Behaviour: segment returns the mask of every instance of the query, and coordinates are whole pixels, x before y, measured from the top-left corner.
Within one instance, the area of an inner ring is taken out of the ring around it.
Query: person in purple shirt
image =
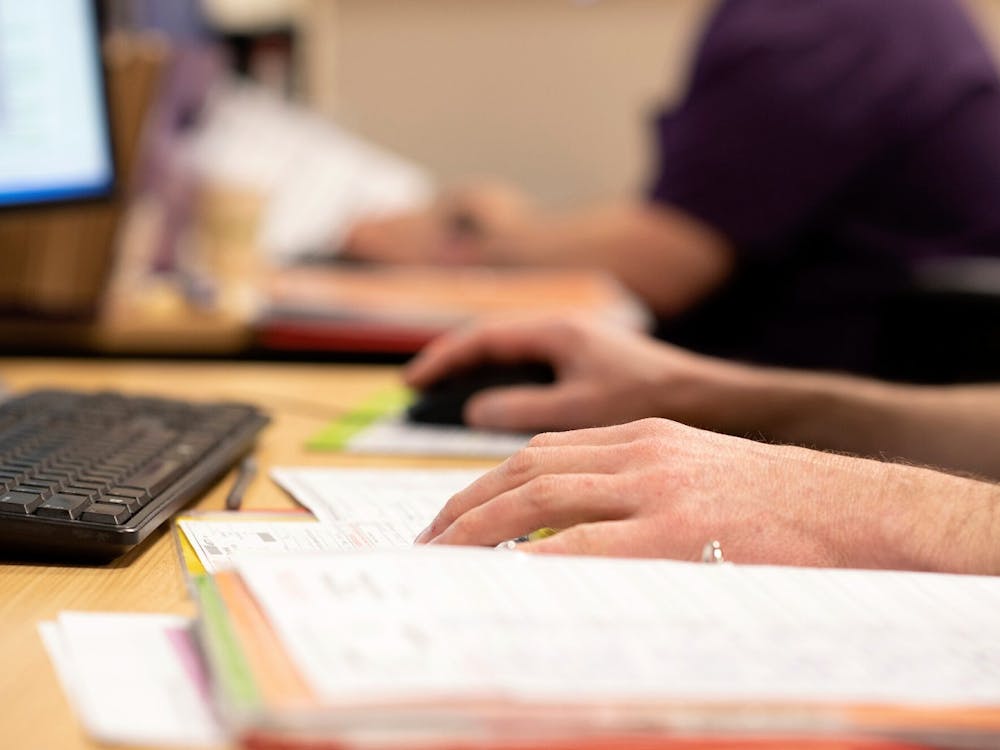
[[[345,252],[359,258],[403,262],[587,265],[609,269],[644,298],[663,321],[661,336],[702,353],[788,366],[875,372],[882,313],[888,301],[909,283],[911,270],[929,259],[1000,255],[1000,84],[994,62],[961,6],[951,0],[876,2],[869,0],[727,0],[714,12],[698,51],[689,88],[679,105],[654,121],[660,154],[650,189],[644,197],[557,215],[536,209],[517,189],[485,184],[445,194],[431,210],[362,223],[352,233]]]

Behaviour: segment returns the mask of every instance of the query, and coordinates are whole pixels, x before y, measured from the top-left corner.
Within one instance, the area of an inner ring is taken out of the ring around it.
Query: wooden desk
[[[290,507],[289,499],[265,474],[274,465],[471,465],[460,461],[352,457],[303,451],[304,440],[363,398],[397,381],[395,369],[374,367],[229,363],[113,362],[0,359],[0,376],[13,391],[44,386],[148,392],[198,399],[238,399],[258,404],[271,414],[273,422],[260,437],[257,454],[263,471],[249,487],[244,505],[249,508]],[[84,735],[61,689],[37,631],[37,622],[55,617],[62,610],[149,612],[193,614],[171,537],[164,529],[138,550],[105,567],[44,566],[0,563],[0,735],[3,748],[98,748]],[[193,507],[220,510],[232,477],[220,483]]]

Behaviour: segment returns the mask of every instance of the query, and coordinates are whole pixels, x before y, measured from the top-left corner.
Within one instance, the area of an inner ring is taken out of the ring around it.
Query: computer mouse
[[[487,364],[445,378],[434,383],[419,394],[416,400],[408,409],[407,416],[410,421],[421,423],[458,425],[464,424],[463,411],[465,404],[473,394],[485,389],[530,384],[549,384],[555,382],[555,373],[550,365],[535,362],[512,364]]]

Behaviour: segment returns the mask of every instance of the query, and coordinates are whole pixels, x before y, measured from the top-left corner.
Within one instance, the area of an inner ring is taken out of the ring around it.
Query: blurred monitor
[[[93,0],[0,0],[0,207],[104,197],[110,193],[114,185],[114,170],[101,59],[96,4]]]

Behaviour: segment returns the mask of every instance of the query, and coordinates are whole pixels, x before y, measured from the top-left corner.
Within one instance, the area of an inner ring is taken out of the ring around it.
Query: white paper
[[[218,744],[227,738],[212,711],[206,676],[191,631],[190,619],[164,615],[63,612],[56,621],[39,623],[39,630],[69,700],[89,734],[101,742],[120,744],[185,746]]]
[[[414,525],[403,521],[383,520],[363,520],[321,523],[312,519],[305,521],[271,520],[231,520],[186,518],[177,522],[207,572],[214,573],[230,567],[234,555],[250,552],[279,552],[339,550],[378,548],[398,548],[410,546],[419,530],[413,531]]]
[[[1000,706],[1000,579],[907,573],[729,566],[657,561],[534,556],[473,549],[422,549],[409,551],[303,555],[238,561],[238,569],[304,676],[322,698],[335,703],[412,699],[496,697],[570,703],[648,701],[760,701],[921,705]]]
[[[223,87],[212,101],[204,118],[205,122],[190,144],[190,156],[198,172],[211,182],[239,185],[256,189],[267,197],[260,238],[262,246],[272,261],[289,262],[304,252],[334,245],[359,218],[414,208],[430,201],[434,187],[425,170],[407,160],[367,142],[315,114],[289,104],[263,88],[242,84]]]
[[[378,420],[350,439],[345,449],[347,453],[386,455],[402,455],[481,458],[506,458],[526,446],[532,435],[478,430],[457,426],[418,424],[407,421],[403,416],[395,415]]]
[[[272,478],[326,525],[358,524],[381,525],[386,529],[386,534],[395,533],[411,542],[429,524],[451,496],[480,477],[485,470],[419,470],[397,469],[303,468],[278,467],[271,471]]]

